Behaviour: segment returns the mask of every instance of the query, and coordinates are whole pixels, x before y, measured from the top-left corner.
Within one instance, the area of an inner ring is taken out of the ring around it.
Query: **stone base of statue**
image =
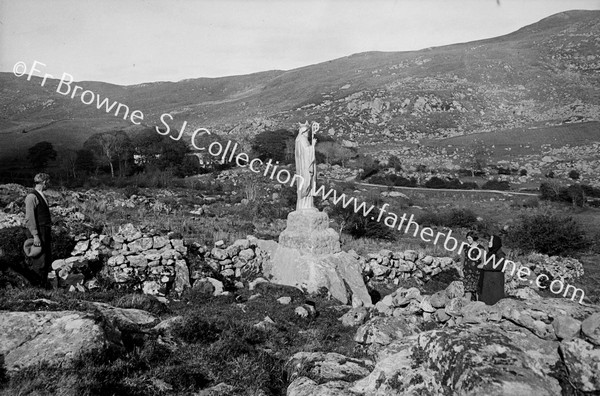
[[[336,253],[340,251],[340,242],[339,237],[336,231],[329,227],[329,218],[326,212],[320,212],[316,208],[297,210],[289,213],[287,219],[287,228],[279,235],[279,245],[283,247],[296,248],[308,253],[319,254],[323,254]]]
[[[270,276],[273,283],[295,286],[309,293],[319,292],[322,288],[326,288],[332,296],[344,304],[350,303],[369,306],[373,305],[363,280],[360,262],[353,256],[345,252],[341,252],[339,237],[336,231],[329,227],[329,219],[326,213],[320,212],[316,209],[302,209],[289,213],[287,221],[287,228],[280,234],[278,246],[273,255],[269,264],[264,266],[264,272],[266,276]]]

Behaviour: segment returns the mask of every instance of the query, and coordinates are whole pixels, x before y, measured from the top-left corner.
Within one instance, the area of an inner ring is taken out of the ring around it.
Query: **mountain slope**
[[[357,140],[361,145],[382,143],[391,144],[426,138],[440,138],[472,133],[580,121],[599,121],[600,114],[600,11],[571,11],[555,15],[510,34],[496,38],[408,52],[367,52],[288,71],[271,71],[241,76],[193,79],[176,82],[159,82],[128,86],[120,86],[98,82],[82,82],[78,84],[100,96],[143,111],[145,125],[160,125],[159,116],[167,112],[174,117],[170,127],[179,128],[185,120],[189,123],[186,132],[191,133],[194,127],[206,127],[219,134],[228,133],[241,140],[262,130],[293,126],[294,122],[307,118],[319,121],[323,129],[341,138]],[[39,78],[28,81],[8,73],[0,73],[0,110],[0,134],[4,143],[0,155],[21,150],[40,140],[55,141],[59,148],[74,148],[96,131],[135,128],[132,123],[82,103],[77,96],[73,99],[55,92],[58,81],[49,81],[41,88]]]

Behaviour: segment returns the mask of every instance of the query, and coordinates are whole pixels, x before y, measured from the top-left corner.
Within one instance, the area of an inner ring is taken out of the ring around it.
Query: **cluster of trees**
[[[600,198],[600,189],[584,184],[575,184],[564,187],[556,182],[545,182],[540,185],[539,191],[540,193],[540,199],[558,202],[565,202],[570,203],[575,207],[583,207],[587,200],[586,197]]]
[[[167,136],[159,135],[152,127],[130,135],[122,131],[114,131],[97,133],[91,136],[84,142],[83,147],[77,150],[69,149],[61,153],[60,158],[50,142],[40,142],[28,149],[28,159],[36,172],[45,169],[50,162],[58,159],[58,165],[63,175],[70,179],[74,179],[92,174],[106,173],[114,177],[121,177],[130,175],[137,172],[170,171],[176,176],[181,176],[201,172],[197,157],[187,155],[190,151],[186,143],[182,140],[176,141]]]

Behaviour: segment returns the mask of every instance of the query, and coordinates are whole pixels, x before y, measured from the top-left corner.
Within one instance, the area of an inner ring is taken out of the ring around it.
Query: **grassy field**
[[[487,147],[495,146],[495,150],[490,158],[491,161],[514,159],[524,155],[541,154],[541,145],[548,145],[555,147],[562,147],[566,145],[575,146],[583,146],[587,144],[600,141],[600,122],[588,122],[555,126],[540,125],[532,128],[520,128],[494,131],[490,133],[479,133],[436,140],[423,141],[423,145],[434,147],[447,147],[451,144],[454,149],[467,147],[476,139],[482,140]]]

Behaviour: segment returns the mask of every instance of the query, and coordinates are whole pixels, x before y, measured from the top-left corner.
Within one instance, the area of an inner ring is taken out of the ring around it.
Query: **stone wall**
[[[199,249],[200,255],[209,266],[226,278],[239,278],[252,273],[256,274],[262,272],[263,265],[270,257],[268,249],[264,246],[269,242],[260,240],[252,236],[246,238],[237,240],[230,246],[226,246],[223,241],[218,241],[212,249],[205,247]],[[192,273],[192,278],[196,279],[200,275]]]
[[[362,257],[351,251],[363,264],[363,274],[369,280],[380,282],[392,282],[397,286],[402,280],[413,279],[419,284],[425,282],[444,271],[454,268],[460,272],[462,268],[461,262],[449,257],[435,257],[428,255],[421,251],[407,250],[403,252],[393,252],[389,250],[383,250]],[[558,278],[564,282],[570,282],[584,275],[583,266],[577,259],[554,256],[549,256],[541,254],[530,254],[524,258],[523,262],[515,261],[517,269],[511,276],[513,265],[508,265],[505,274],[505,289],[508,294],[514,294],[519,287],[532,286],[529,282],[541,274],[545,274],[549,277],[548,282]],[[517,279],[517,270],[521,265],[528,267],[532,274],[525,282]]]
[[[144,233],[130,223],[120,227],[117,233],[111,236],[94,234],[89,236],[81,235],[76,238],[77,243],[69,258],[56,260],[52,263],[52,270],[49,277],[55,286],[65,286],[73,290],[85,291],[94,287],[95,281],[86,278],[94,273],[94,264],[99,264],[98,268],[102,266],[101,275],[113,282],[141,289],[147,294],[158,295],[164,295],[172,289],[179,293],[190,286],[189,271],[185,258],[188,251],[181,238],[176,238],[174,234],[162,235],[155,233]]]
[[[435,257],[427,255],[423,252],[419,252],[412,250],[408,250],[401,252],[393,252],[390,250],[382,250],[377,253],[370,254],[365,257],[361,257],[352,251],[349,253],[353,254],[363,262],[363,273],[368,278],[377,281],[391,281],[397,285],[402,280],[413,278],[421,282],[429,280],[431,277],[451,268],[455,268],[456,264],[452,258],[448,257]]]

